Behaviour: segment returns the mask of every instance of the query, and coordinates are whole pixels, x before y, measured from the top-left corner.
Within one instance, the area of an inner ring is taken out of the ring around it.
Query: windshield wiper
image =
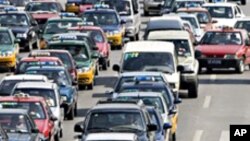
[[[90,132],[113,132],[113,130],[109,128],[101,127],[95,127],[91,128],[86,129]]]

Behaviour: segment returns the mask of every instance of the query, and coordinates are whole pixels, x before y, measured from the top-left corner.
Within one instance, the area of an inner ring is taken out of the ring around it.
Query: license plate
[[[212,64],[219,65],[221,64],[221,60],[215,60],[211,59],[213,60],[208,60],[208,64]]]

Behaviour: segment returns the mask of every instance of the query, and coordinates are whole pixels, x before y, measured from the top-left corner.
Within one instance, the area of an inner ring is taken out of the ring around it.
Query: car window
[[[15,25],[24,26],[28,26],[29,24],[29,22],[27,16],[24,14],[13,14],[7,13],[9,14],[0,14],[0,21],[1,25],[6,25],[4,26],[9,25]]]
[[[66,68],[68,68],[72,69],[73,67],[72,61],[70,57],[67,53],[52,52],[50,52],[51,56],[57,57],[58,58],[62,61]]]
[[[55,61],[44,61],[41,60],[37,61],[29,61],[31,62],[25,61],[21,61],[20,64],[19,63],[16,71],[19,73],[25,73],[25,72],[29,67],[36,66],[61,66],[61,64],[59,62]]]
[[[208,9],[208,10],[210,14],[213,18],[233,18],[233,10],[232,9],[231,7],[216,6],[212,7],[214,6],[205,7]],[[234,13],[234,14],[237,14],[235,13]],[[237,11],[234,11],[235,12]]]
[[[44,34],[53,34],[66,33],[68,29],[68,28],[77,26],[79,22],[80,21],[71,20],[73,21],[56,21],[50,22],[47,24],[46,25],[44,29]]]
[[[33,12],[38,11],[44,11],[57,12],[61,12],[61,10],[57,3],[55,2],[31,2],[27,4],[25,8],[25,11]]]
[[[83,14],[83,18],[82,16],[84,22],[90,22],[94,24],[95,25],[104,26],[111,25],[109,26],[119,25],[120,23],[118,18],[115,12],[106,12],[102,13],[98,12],[85,12],[87,13]]]
[[[12,43],[11,37],[8,31],[1,31],[0,34],[0,44],[9,45],[13,44]],[[1,52],[2,56],[5,56],[5,54],[8,55],[8,54],[7,50],[6,52]]]
[[[0,124],[2,125],[3,129],[9,133],[29,133],[31,130],[29,125],[28,127],[28,122],[26,117],[24,116],[26,115],[20,114],[9,114],[1,113],[0,116]]]
[[[236,28],[248,30],[246,31],[250,32],[250,21],[237,21],[234,27]]]
[[[184,20],[189,21],[194,28],[198,28],[198,25],[195,19],[196,18],[188,17],[180,17]]]

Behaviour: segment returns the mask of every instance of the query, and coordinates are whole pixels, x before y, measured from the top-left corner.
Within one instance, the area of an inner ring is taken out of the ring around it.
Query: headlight
[[[0,52],[1,56],[12,56],[13,54],[13,52],[9,51],[5,52],[1,52],[1,54]]]
[[[226,59],[237,59],[238,57],[236,55],[232,54],[227,54],[223,57]]]
[[[17,36],[17,38],[27,38],[27,34],[25,33],[18,33]]]

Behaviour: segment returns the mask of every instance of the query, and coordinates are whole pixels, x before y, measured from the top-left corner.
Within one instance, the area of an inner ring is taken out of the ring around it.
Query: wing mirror
[[[214,24],[219,22],[216,20],[212,20],[213,25]]]
[[[171,129],[172,128],[172,124],[168,122],[169,123],[165,123],[163,124],[163,128],[164,130]]]
[[[126,24],[126,22],[123,18],[120,23],[122,24]]]
[[[118,64],[114,64],[112,68],[114,70],[112,71],[116,71],[119,72],[120,70],[120,66]]]
[[[177,66],[177,71],[182,72],[184,71],[184,66],[180,65]]]
[[[58,118],[54,116],[51,116],[50,119],[51,121],[55,121],[59,119]]]
[[[20,39],[16,39],[15,38],[14,43],[20,43],[22,41]]]
[[[84,129],[83,122],[79,122],[75,124],[74,128],[74,132],[78,132],[83,133],[84,131]]]
[[[96,50],[100,49],[96,46],[95,46],[91,49]]]
[[[39,133],[39,129],[35,128],[30,131],[33,133]]]
[[[148,132],[152,131],[156,131],[157,130],[157,126],[154,124],[151,124],[147,125],[147,131],[150,131]]]

